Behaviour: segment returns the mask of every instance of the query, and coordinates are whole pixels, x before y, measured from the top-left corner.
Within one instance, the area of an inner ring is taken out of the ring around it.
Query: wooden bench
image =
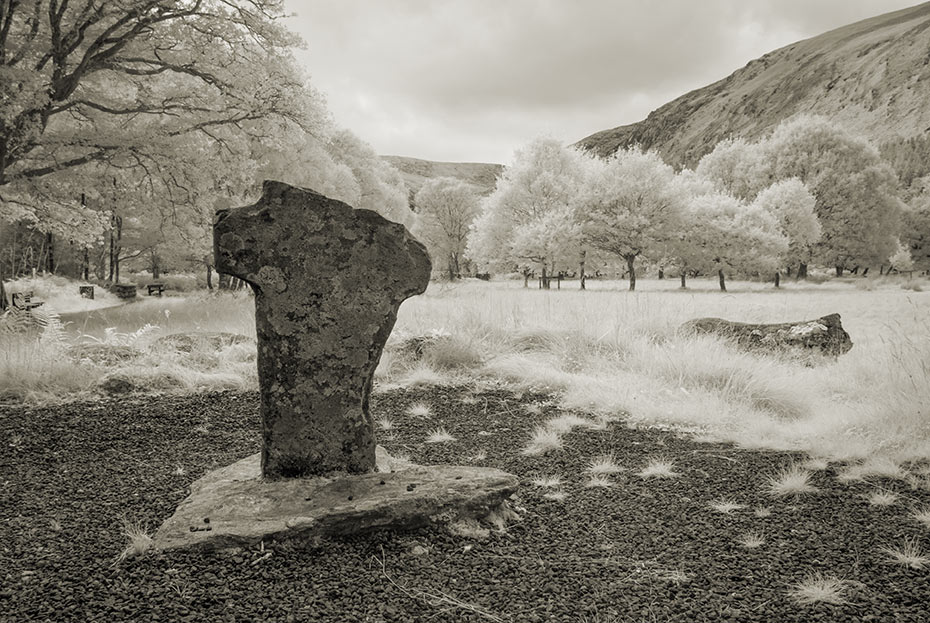
[[[27,311],[44,305],[44,301],[33,301],[32,298],[34,294],[31,290],[27,292],[16,292],[12,293],[12,305],[17,308],[22,309]]]
[[[161,297],[165,288],[165,284],[157,283],[152,283],[147,286],[147,292],[149,296],[155,295]]]

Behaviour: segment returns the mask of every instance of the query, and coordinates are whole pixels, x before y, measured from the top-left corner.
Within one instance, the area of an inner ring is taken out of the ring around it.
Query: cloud
[[[890,0],[756,0],[666,0],[651,4],[634,0],[292,0],[287,6],[299,14],[290,24],[308,40],[308,49],[300,54],[317,87],[325,91],[337,121],[352,129],[381,152],[450,160],[507,160],[514,149],[534,135],[547,132],[572,142],[595,131],[638,120],[666,101],[723,77],[763,53],[836,26],[907,5]]]

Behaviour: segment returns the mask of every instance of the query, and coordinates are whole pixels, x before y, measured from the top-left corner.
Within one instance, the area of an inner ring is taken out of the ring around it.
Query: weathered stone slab
[[[314,541],[326,537],[357,533],[380,528],[413,529],[432,523],[446,524],[463,520],[486,518],[516,491],[518,484],[516,477],[496,469],[461,466],[420,466],[395,462],[378,448],[380,473],[334,475],[269,481],[261,477],[259,453],[207,474],[192,485],[190,495],[154,535],[154,548],[164,550],[182,548],[215,550],[252,545],[268,539]]]
[[[774,324],[758,324],[734,322],[718,318],[702,318],[689,321],[682,325],[681,329],[686,332],[715,334],[731,339],[740,346],[752,350],[784,351],[790,350],[806,353],[814,352],[829,356],[836,357],[849,351],[853,346],[850,336],[843,328],[839,314],[831,314],[814,320]]]
[[[265,182],[262,198],[255,205],[217,213],[214,237],[217,270],[247,281],[255,290],[258,357],[263,432],[262,472],[266,478],[298,477],[340,471],[361,473],[375,468],[374,428],[367,410],[373,375],[402,300],[426,290],[431,268],[426,249],[400,224],[394,223],[369,210],[358,210],[314,192],[275,182]]]

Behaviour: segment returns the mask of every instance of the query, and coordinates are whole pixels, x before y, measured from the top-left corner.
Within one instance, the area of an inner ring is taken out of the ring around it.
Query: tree
[[[684,225],[683,234],[674,245],[672,255],[678,258],[680,270],[695,269],[717,272],[721,291],[726,291],[725,274],[730,271],[753,272],[766,272],[774,269],[779,259],[788,251],[788,240],[781,232],[775,217],[755,204],[747,204],[725,193],[711,193],[692,198],[687,209],[683,214]]]
[[[889,269],[889,273],[893,270],[900,272],[909,272],[915,270],[915,264],[911,254],[911,250],[905,245],[899,242],[895,252],[889,259],[890,264]]]
[[[894,171],[882,158],[878,150],[866,140],[821,117],[801,115],[782,122],[769,136],[753,144],[739,138],[722,142],[703,159],[696,170],[711,179],[720,187],[740,198],[751,201],[756,195],[774,182],[797,178],[806,185],[815,198],[815,213],[822,227],[822,236],[815,246],[815,255],[818,261],[835,266],[838,276],[848,266],[881,262],[894,252],[903,206],[898,196],[898,182]]]
[[[550,138],[537,138],[515,153],[513,164],[505,169],[494,190],[481,204],[481,213],[473,223],[465,254],[479,265],[504,269],[523,268],[526,285],[531,267],[536,266],[542,270],[542,287],[548,287],[548,273],[559,263],[573,261],[582,257],[581,228],[575,219],[572,204],[583,183],[586,171],[593,159]]]
[[[801,116],[781,123],[763,146],[773,174],[773,179],[782,180],[795,177],[804,182],[816,197],[815,211],[822,227],[822,238],[817,244],[816,254],[820,262],[835,267],[839,276],[847,266],[880,263],[889,257],[896,248],[902,205],[897,195],[897,178],[890,166],[883,161],[877,149],[867,141],[820,117]]]
[[[803,182],[796,178],[790,178],[773,184],[758,194],[753,202],[761,209],[775,216],[782,232],[789,240],[787,255],[783,257],[783,265],[792,266],[798,264],[798,278],[806,277],[807,266],[812,258],[815,244],[821,237],[822,229],[815,213],[816,199]]]
[[[581,222],[584,239],[594,248],[620,257],[626,262],[629,278],[629,290],[635,290],[636,281],[635,260],[643,254],[657,260],[663,256],[668,243],[680,228],[684,200],[675,181],[676,174],[672,168],[664,163],[656,152],[643,152],[638,148],[617,151],[604,165],[595,168],[587,180],[576,204],[576,218]]]
[[[273,116],[289,119],[309,129],[318,123],[319,107],[305,106],[308,91],[287,50],[299,41],[282,26],[283,0],[88,0],[78,3],[65,0],[25,0],[0,3],[0,176],[4,212],[12,205],[34,213],[43,196],[56,195],[59,204],[75,203],[78,191],[62,197],[56,187],[81,183],[66,173],[88,165],[106,165],[152,178],[172,163],[180,141],[192,136],[219,145],[250,129],[248,123]],[[42,224],[49,227],[52,220],[43,214]]]
[[[771,175],[770,167],[765,159],[765,153],[759,144],[751,143],[741,137],[721,140],[711,152],[702,157],[695,170],[699,177],[712,181],[717,189],[747,201],[752,200],[759,191],[766,186]]]
[[[913,200],[910,207],[906,209],[903,216],[904,226],[902,230],[902,241],[909,250],[916,269],[927,271],[930,270],[930,193]]]
[[[337,165],[344,166],[353,175],[356,185],[352,196],[339,196],[335,197],[356,208],[374,210],[391,220],[404,224],[408,229],[412,228],[416,220],[416,216],[410,209],[406,186],[399,172],[380,158],[372,147],[347,130],[336,130],[326,144],[327,151]]]
[[[460,273],[470,226],[479,212],[479,194],[473,186],[457,179],[445,177],[428,180],[416,194],[415,201],[419,215],[417,234],[421,237],[435,259],[444,261],[450,280],[455,279]]]

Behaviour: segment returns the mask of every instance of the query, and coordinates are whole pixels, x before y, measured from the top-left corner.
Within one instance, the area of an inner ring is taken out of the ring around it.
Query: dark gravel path
[[[560,452],[530,458],[519,453],[534,426],[557,413],[549,406],[532,415],[523,407],[544,398],[495,392],[477,394],[477,402],[463,405],[466,389],[392,391],[373,398],[373,415],[390,417],[396,427],[384,445],[421,463],[468,462],[481,450],[487,455],[477,463],[513,471],[525,481],[520,498],[523,520],[481,542],[434,531],[403,534],[384,532],[331,542],[316,550],[280,545],[229,554],[161,554],[115,563],[125,543],[121,534],[122,518],[155,528],[184,497],[191,482],[209,470],[248,455],[258,448],[257,395],[233,393],[75,404],[39,409],[0,409],[0,621],[575,621],[579,622],[662,621],[930,621],[930,565],[920,570],[889,563],[880,548],[913,539],[930,552],[930,530],[911,517],[912,509],[930,506],[930,490],[888,480],[877,484],[902,496],[894,506],[870,506],[863,496],[875,490],[877,483],[839,483],[831,469],[815,473],[813,482],[822,492],[793,499],[774,499],[765,492],[766,476],[799,457],[788,454],[740,451],[729,446],[695,443],[661,431],[632,430],[615,423],[606,431],[572,432]],[[849,579],[845,605],[798,605],[786,596],[790,586],[814,571]],[[614,476],[611,488],[585,488],[588,461],[610,450],[629,471]],[[634,474],[656,456],[673,461],[680,478],[644,480]],[[530,481],[539,474],[561,474],[565,500],[548,500]],[[443,425],[458,441],[442,444],[423,444],[428,432]],[[735,543],[747,531],[762,532],[766,543],[752,550]],[[727,515],[709,508],[709,502],[728,498],[746,506]],[[430,418],[413,418],[403,413],[415,401],[431,406]],[[772,509],[766,518],[753,514],[759,506]]]

